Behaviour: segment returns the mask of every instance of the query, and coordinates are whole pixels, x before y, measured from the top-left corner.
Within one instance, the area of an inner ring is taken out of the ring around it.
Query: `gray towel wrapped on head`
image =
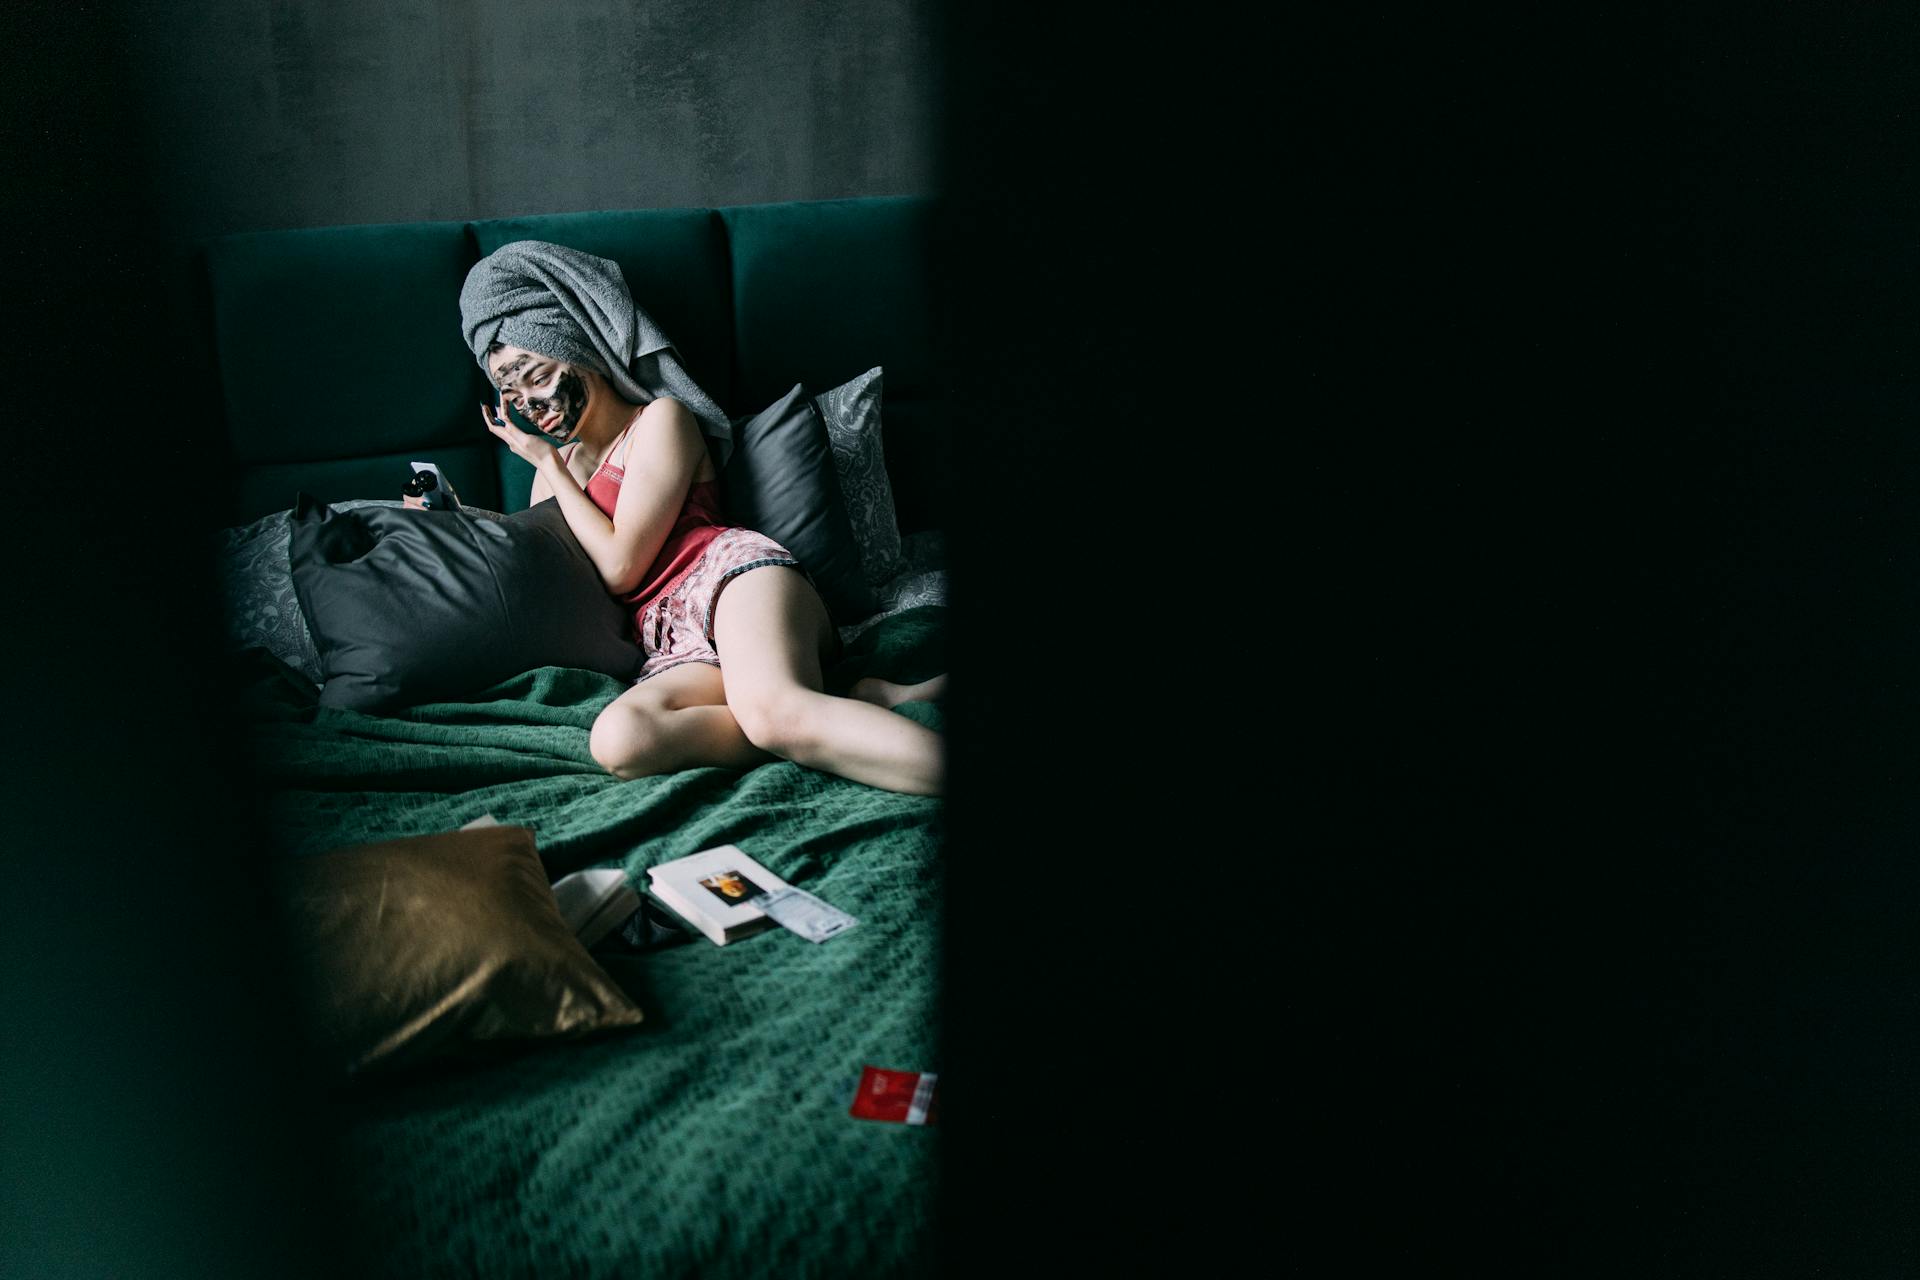
[[[732,422],[718,404],[688,375],[665,333],[634,301],[617,263],[561,245],[527,240],[505,244],[470,269],[460,295],[462,332],[483,371],[489,374],[485,353],[493,341],[595,369],[627,400],[642,405],[662,395],[680,399],[698,419],[716,465],[724,467],[732,452]]]

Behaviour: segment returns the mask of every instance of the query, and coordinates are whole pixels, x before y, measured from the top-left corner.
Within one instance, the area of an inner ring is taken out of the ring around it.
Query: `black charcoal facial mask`
[[[523,415],[512,398],[506,398],[505,403],[505,420],[512,425],[531,434],[543,435],[527,417]]]
[[[586,407],[587,389],[584,380],[573,369],[566,369],[555,379],[549,397],[531,396],[527,397],[527,416],[536,421],[557,413],[558,419],[545,433],[552,440],[568,440],[577,429]]]
[[[570,440],[577,430],[587,405],[588,389],[584,379],[573,369],[565,368],[555,377],[548,396],[532,396],[510,391],[503,394],[507,420],[519,429],[542,436],[557,444]],[[509,386],[516,384],[523,373],[540,361],[538,357],[522,353],[497,371],[498,385]],[[539,420],[558,414],[549,432],[536,425]]]

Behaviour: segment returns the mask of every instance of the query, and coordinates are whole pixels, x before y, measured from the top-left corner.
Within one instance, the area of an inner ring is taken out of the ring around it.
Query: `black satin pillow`
[[[292,513],[289,556],[295,592],[317,648],[324,676],[320,704],[374,712],[431,701],[461,700],[519,673],[546,665],[579,667],[630,681],[642,662],[629,613],[609,593],[552,499],[500,520],[443,512],[377,506],[338,512],[302,493]]]
[[[800,383],[761,413],[732,418],[735,446],[721,476],[722,500],[727,522],[761,532],[787,548],[811,575],[835,624],[843,626],[869,618],[879,605],[862,569],[859,546],[839,486],[826,423]]]

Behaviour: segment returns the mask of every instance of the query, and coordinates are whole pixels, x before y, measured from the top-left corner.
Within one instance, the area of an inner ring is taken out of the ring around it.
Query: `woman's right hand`
[[[481,404],[480,409],[488,431],[508,446],[514,454],[537,468],[558,456],[556,448],[546,436],[524,431],[507,421],[503,414]]]

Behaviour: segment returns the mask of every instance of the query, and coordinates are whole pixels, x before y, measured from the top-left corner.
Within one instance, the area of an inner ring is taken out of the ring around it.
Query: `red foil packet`
[[[927,1072],[897,1071],[865,1066],[850,1112],[856,1118],[920,1125],[934,1123],[937,1118],[937,1073]]]

